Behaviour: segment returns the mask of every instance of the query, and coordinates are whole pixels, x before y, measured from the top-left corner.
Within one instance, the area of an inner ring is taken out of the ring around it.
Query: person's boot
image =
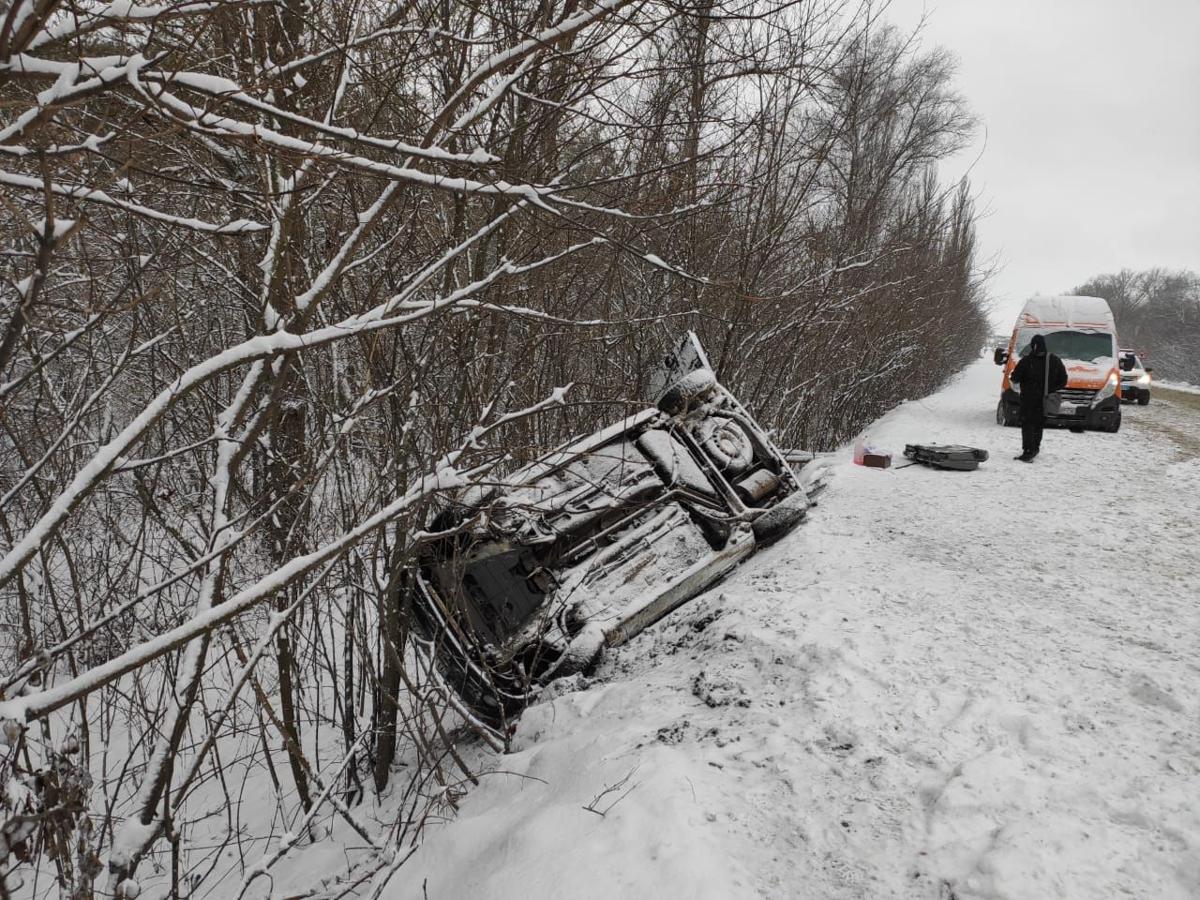
[[[1015,457],[1014,456],[1014,460],[1028,463],[1033,461],[1034,455],[1026,451],[1021,454]]]

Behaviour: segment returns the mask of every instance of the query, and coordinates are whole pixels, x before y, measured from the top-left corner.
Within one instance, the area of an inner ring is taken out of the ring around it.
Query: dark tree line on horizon
[[[1155,369],[1155,377],[1200,384],[1200,275],[1193,271],[1155,268],[1142,271],[1124,269],[1117,273],[1095,276],[1074,289],[1074,293],[1105,298],[1113,311],[1122,346],[1144,353],[1145,363]]]
[[[404,612],[417,537],[448,496],[640,406],[648,368],[688,327],[699,333],[721,378],[787,446],[830,449],[901,400],[929,393],[975,356],[986,335],[970,185],[939,181],[936,164],[968,141],[975,122],[954,89],[951,57],[886,26],[872,3],[849,0],[417,0],[183,0],[154,5],[11,0],[0,15],[0,570],[0,725],[0,894],[57,895],[262,892],[286,853],[302,841],[342,840],[348,865],[312,896],[382,891],[427,822],[449,814],[479,774],[480,741],[504,744],[473,726],[409,639]]]

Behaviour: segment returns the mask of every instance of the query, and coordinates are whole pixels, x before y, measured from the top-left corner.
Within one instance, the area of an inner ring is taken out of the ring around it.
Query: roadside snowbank
[[[523,716],[514,753],[491,761],[497,770],[466,798],[458,819],[433,833],[388,888],[391,898],[522,900],[633,897],[907,898],[1200,897],[1200,668],[1197,663],[1200,459],[1149,426],[1169,413],[1200,437],[1196,415],[1165,403],[1129,409],[1120,435],[1047,433],[1042,456],[1032,466],[1014,462],[1020,433],[993,425],[996,369],[981,361],[935,397],[903,405],[870,428],[869,442],[901,452],[905,442],[958,442],[988,448],[993,458],[974,473],[854,467],[845,450],[821,505],[794,536],[756,556],[725,582],[606,658],[593,684],[567,682]]]
[[[1200,386],[1184,382],[1156,380],[1153,383],[1154,386],[1182,392],[1200,394]]]

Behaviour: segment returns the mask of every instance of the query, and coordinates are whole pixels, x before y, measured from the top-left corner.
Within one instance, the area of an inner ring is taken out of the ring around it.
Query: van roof
[[[1066,295],[1038,296],[1030,298],[1018,319],[1018,326],[1041,328],[1062,327],[1115,331],[1115,321],[1107,301],[1098,297]]]

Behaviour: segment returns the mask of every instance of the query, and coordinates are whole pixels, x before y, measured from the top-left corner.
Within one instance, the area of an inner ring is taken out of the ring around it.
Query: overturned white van
[[[797,477],[791,462],[745,408],[717,380],[694,335],[689,333],[650,381],[650,396],[657,405],[566,445],[483,490],[471,489],[430,527],[434,531],[455,530],[451,536],[428,543],[422,555],[413,610],[415,627],[449,686],[484,723],[503,728],[548,681],[585,669],[606,645],[620,644],[720,579],[753,551],[781,536],[803,521],[810,503],[805,480]]]

